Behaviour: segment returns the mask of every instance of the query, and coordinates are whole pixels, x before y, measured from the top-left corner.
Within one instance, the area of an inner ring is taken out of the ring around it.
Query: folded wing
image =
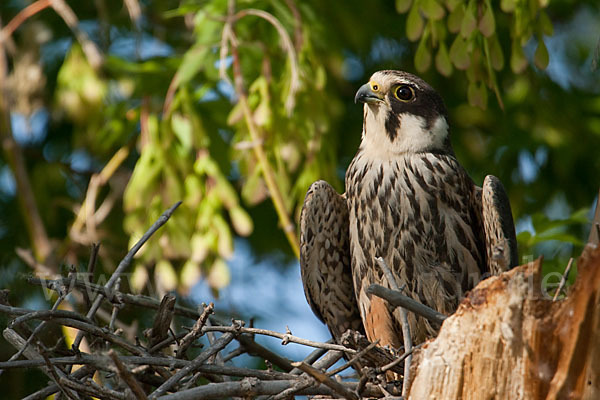
[[[492,275],[496,275],[518,265],[518,260],[517,245],[514,224],[509,200],[501,181],[495,176],[489,175],[485,178],[482,190],[482,203],[483,225],[485,235],[488,269]]]
[[[350,265],[348,208],[345,198],[337,193],[333,187],[324,181],[317,181],[311,185],[306,195],[300,219],[300,258],[301,274],[306,298],[315,315],[326,324],[335,340],[339,342],[342,335],[349,328],[360,332],[364,331],[355,296]]]

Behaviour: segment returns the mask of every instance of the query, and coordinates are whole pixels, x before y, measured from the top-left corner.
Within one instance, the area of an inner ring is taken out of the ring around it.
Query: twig
[[[410,352],[412,348],[412,339],[408,319],[407,310],[403,307],[399,307],[403,339],[405,352]],[[400,291],[397,283],[389,268],[382,257],[376,257],[375,259],[384,273],[391,288],[397,291]],[[404,382],[408,382],[410,379],[410,367],[412,359],[411,355],[405,358],[404,373]],[[406,389],[407,385],[403,384],[403,396],[407,396]]]
[[[38,262],[33,253],[30,249],[16,247],[15,252],[20,259],[28,266],[33,270],[35,274],[43,276],[57,276],[56,271],[48,266],[42,263]]]
[[[157,220],[131,249],[119,264],[114,272],[104,287],[109,290],[113,287],[119,277],[131,263],[135,255],[143,245],[160,227],[166,223],[175,210],[181,203],[181,201],[179,201],[162,214]],[[100,293],[95,299],[93,304],[86,316],[89,319],[93,318],[101,303],[104,298],[104,296]],[[77,350],[83,338],[83,332],[79,332],[77,335],[72,347]]]
[[[115,301],[146,308],[158,309],[160,303],[158,300],[142,295],[133,295],[126,293],[113,291],[102,286],[79,280],[74,280],[73,284],[77,289],[89,290],[94,293],[99,293],[106,297],[111,302]],[[290,360],[266,348],[253,340],[250,335],[240,335],[236,339],[246,350],[248,354],[268,360],[280,368],[285,371],[291,371],[293,368]],[[197,319],[200,315],[197,310],[175,304],[174,313],[192,319]],[[65,280],[48,280],[31,277],[27,277],[27,282],[31,284],[52,288]],[[155,346],[149,351],[152,353],[165,346],[173,342],[175,338],[169,338]],[[33,310],[25,310],[24,313],[30,312]],[[181,334],[181,339],[186,335]]]
[[[302,360],[304,362],[308,364],[312,364],[328,352],[328,350],[320,348],[317,348],[306,357]],[[302,370],[298,369],[299,368],[295,368],[289,373],[298,375],[302,373]],[[333,339],[331,339],[326,343],[331,343]]]
[[[92,220],[100,219],[96,215],[100,212],[95,210],[96,195],[99,187],[105,185],[127,158],[130,152],[129,147],[127,146],[123,146],[115,153],[99,173],[95,174],[91,177],[89,186],[95,188],[94,190],[88,189],[86,196],[77,212],[76,218],[69,231],[69,235],[74,239],[78,239],[82,236],[81,232],[86,222],[86,217],[90,212],[94,215],[89,219],[88,217],[89,223],[94,223]]]
[[[223,362],[226,362],[231,360],[241,355],[246,354],[247,350],[241,345],[240,345],[232,351],[223,357]]]
[[[85,276],[86,281],[90,282],[94,280],[94,275],[95,269],[97,262],[97,258],[99,251],[100,247],[100,243],[92,243],[91,250],[90,258],[88,263],[87,272]],[[84,299],[85,304],[88,309],[92,306],[87,291],[82,292]]]
[[[368,346],[357,353],[346,363],[339,367],[333,370],[328,372],[328,375],[331,376],[343,371],[351,366],[358,361],[362,356],[370,351],[374,348],[379,344],[379,339],[374,342],[373,342]]]
[[[559,295],[563,289],[565,285],[571,268],[573,263],[574,259],[575,258],[571,257],[563,274],[561,278],[561,280],[552,300],[556,301]]]
[[[391,290],[380,285],[374,285],[369,286],[366,290],[366,293],[375,295],[382,298],[395,307],[402,307],[416,314],[425,318],[439,327],[447,317],[447,316],[421,303],[420,303],[409,297],[404,295],[397,291]]]
[[[150,398],[155,399],[165,393],[184,377],[191,373],[195,372],[206,360],[226,346],[240,332],[227,332],[222,335],[209,349],[203,352],[185,367],[181,369],[171,377],[151,394]],[[234,324],[233,328],[240,327],[242,321],[239,321]]]
[[[258,395],[275,395],[282,392],[298,382],[298,378],[291,380],[259,381],[249,378],[240,381],[219,383],[212,383],[172,394],[160,397],[159,400],[173,400],[220,399],[230,397],[241,397],[252,398]],[[319,385],[305,388],[297,392],[298,395],[309,396],[321,395],[334,396],[335,392],[330,388],[324,385]],[[378,386],[371,384],[367,384],[363,392],[364,397],[382,397],[382,391]],[[357,388],[358,384],[353,382],[341,384],[349,390],[353,391]]]
[[[343,385],[333,380],[325,373],[305,363],[301,362],[291,364],[294,366],[302,370],[311,376],[319,382],[329,387],[334,391],[342,396],[347,399],[358,400],[358,396]]]
[[[354,368],[362,370],[366,367],[370,367],[371,369],[375,369],[382,365],[388,364],[397,358],[396,352],[388,348],[376,347],[362,356],[360,360],[360,366]],[[371,345],[371,342],[363,335],[360,332],[348,330],[341,336],[341,344],[359,350],[365,349]],[[393,371],[399,374],[403,374],[404,372],[403,367],[396,367]]]
[[[77,394],[72,392],[66,388],[64,388],[61,381],[61,377],[57,371],[55,366],[51,364],[49,359],[43,351],[41,354],[44,360],[47,369],[52,379],[57,385],[59,389],[64,395],[70,399],[76,400],[81,398]],[[65,374],[61,374],[63,378]]]
[[[25,400],[43,400],[60,390],[59,389],[57,384],[52,384],[22,399]],[[71,374],[70,377],[73,379],[79,379],[94,373],[95,369],[88,366],[84,366]]]
[[[223,359],[219,351],[213,357],[211,362],[215,362],[220,365],[224,365]],[[210,345],[212,346],[214,343],[216,339],[214,332],[208,331],[206,333]],[[207,319],[206,322],[206,326],[213,326],[213,325],[210,320],[211,319]]]
[[[33,331],[26,341],[22,347],[18,349],[18,351],[8,360],[10,361],[18,359],[23,353],[31,343],[35,337],[46,325],[46,321],[42,321]],[[65,298],[68,292],[64,292],[66,293],[62,293],[52,307],[52,311],[55,311]],[[0,369],[0,375],[4,372]],[[70,279],[72,278],[67,278]]]
[[[112,349],[107,353],[114,363],[122,380],[127,384],[134,394],[138,400],[144,400],[148,398],[145,393],[131,373],[121,361],[115,352]]]
[[[206,364],[199,367],[198,371],[205,373],[224,375],[235,377],[254,377],[264,380],[294,379],[293,375],[284,372],[259,370],[247,368],[228,366],[222,366]],[[106,356],[96,355],[91,355],[83,353],[77,356],[61,357],[50,358],[52,365],[90,365],[99,370],[111,371],[112,369],[110,365],[111,359]],[[182,368],[188,365],[192,361],[164,357],[152,356],[120,356],[119,358],[125,365],[156,366],[161,366],[171,368]],[[0,368],[6,369],[23,368],[41,367],[45,366],[45,361],[36,353],[32,359],[0,362]]]
[[[77,313],[72,311],[64,310],[49,310],[33,311],[33,310],[27,312],[11,321],[9,325],[12,328],[32,319],[45,320],[49,320],[57,318],[67,318],[93,324],[93,322]],[[0,306],[0,311],[3,312],[9,307],[6,306]],[[10,308],[15,309],[15,306]]]
[[[170,324],[173,318],[173,311],[176,299],[174,295],[168,293],[164,295],[159,307],[158,312],[156,313],[149,337],[149,346],[151,347],[168,337]]]
[[[307,388],[315,385],[315,380],[306,375],[304,375],[301,377],[288,388],[284,390],[275,396],[272,397],[271,400],[285,400],[290,399],[299,392]],[[298,370],[302,372],[299,368]]]
[[[171,336],[166,338],[149,349],[149,354],[154,354],[166,347],[171,345],[174,343],[178,343],[179,340],[184,338],[186,334],[185,332],[181,332],[181,333],[175,335],[172,331]]]
[[[296,51],[300,51],[302,47],[303,43],[302,22],[302,18],[297,6],[294,0],[285,0],[286,4],[291,11],[294,18],[294,46]]]
[[[259,357],[263,359],[268,360],[279,367],[284,371],[288,372],[293,370],[292,361],[266,348],[258,343],[249,335],[244,335],[242,334],[235,339],[247,350],[248,354]]]
[[[316,348],[320,348],[330,350],[336,350],[352,354],[356,354],[356,350],[348,348],[344,346],[331,343],[317,342],[301,338],[285,333],[285,334],[278,332],[264,329],[240,327],[240,328],[229,326],[205,326],[202,330],[205,332],[215,331],[222,332],[237,332],[253,334],[258,334],[282,339],[282,344],[290,342],[304,345]]]
[[[32,16],[43,10],[51,5],[51,0],[38,0],[23,9],[14,17],[9,22],[0,32],[0,42],[5,41],[8,37],[12,35],[17,28],[25,21]]]
[[[117,400],[128,400],[128,397],[126,393],[121,392],[106,388],[97,384],[92,380],[88,379],[85,384],[63,377],[59,379],[61,384],[88,396],[104,399]]]
[[[80,28],[78,19],[76,15],[66,2],[63,0],[51,0],[51,6],[73,32],[78,41],[81,45],[82,49],[85,54],[88,61],[94,70],[98,72],[101,68],[104,62],[103,57],[94,42],[92,42],[86,33]]]
[[[110,320],[109,325],[109,330],[113,331],[115,330],[114,328],[118,312],[120,309],[122,305],[120,304],[113,303],[113,306]],[[115,286],[115,290],[119,290],[120,289],[120,285],[121,279],[119,278],[116,283]]]
[[[424,342],[412,347],[412,349],[411,350],[406,352],[395,360],[384,366],[379,369],[383,373],[393,368],[408,357],[409,356],[414,353],[415,350],[423,346]]]
[[[240,11],[235,15],[234,19],[240,19],[247,15],[252,15],[266,20],[274,26],[282,40],[282,46],[287,53],[290,60],[290,77],[289,92],[285,104],[285,108],[289,116],[293,110],[295,103],[295,96],[300,87],[299,71],[296,51],[292,42],[287,32],[279,20],[269,13],[263,10],[253,9],[245,9]]]
[[[253,149],[264,178],[266,185],[287,239],[296,257],[299,257],[299,243],[292,220],[288,214],[283,196],[275,178],[275,175],[271,167],[263,147],[258,144],[263,136],[256,125],[247,99],[235,33],[233,27],[229,33],[233,63],[234,85],[235,90],[238,97],[238,101],[241,106],[246,124],[251,137],[251,140],[254,144]],[[228,18],[235,18],[232,14],[234,2],[230,0],[229,5],[229,13]]]
[[[211,302],[209,305],[204,308],[202,313],[194,325],[192,329],[182,340],[177,351],[177,358],[183,358],[186,352],[189,347],[198,337],[202,335],[202,329],[206,323],[209,317],[214,311],[214,303]]]
[[[124,339],[106,330],[86,322],[79,320],[68,318],[54,318],[54,316],[46,315],[54,323],[75,328],[101,338],[114,344],[136,355],[146,355],[146,353],[143,349],[131,344]]]
[[[43,361],[42,367],[41,369],[50,379],[54,380],[64,375],[61,371],[56,372],[52,366],[48,367],[47,364],[47,359],[41,354],[29,346],[23,351],[24,356],[30,359],[37,359]],[[3,336],[11,345],[17,349],[24,347],[25,341],[17,332],[10,328],[3,329]],[[57,386],[57,390],[65,390],[60,385],[58,381],[54,381]]]

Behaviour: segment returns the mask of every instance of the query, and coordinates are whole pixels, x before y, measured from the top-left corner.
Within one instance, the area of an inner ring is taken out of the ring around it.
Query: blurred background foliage
[[[205,280],[215,293],[228,285],[232,276],[227,264],[235,251],[234,244],[244,242],[256,259],[271,258],[273,267],[288,265],[297,255],[297,220],[306,189],[316,179],[325,179],[343,192],[343,175],[360,142],[362,111],[353,102],[355,90],[375,71],[388,68],[418,73],[441,93],[448,106],[457,157],[479,185],[487,173],[497,175],[507,187],[516,221],[522,262],[545,254],[547,271],[562,271],[569,257],[578,255],[589,231],[589,219],[598,195],[600,163],[600,4],[595,0],[475,0],[317,1],[271,0],[139,0],[77,2],[8,0],[0,2],[4,64],[0,85],[5,94],[0,127],[3,147],[0,166],[0,283],[18,294],[10,299],[23,305],[36,299],[35,289],[24,286],[20,273],[55,275],[70,264],[85,270],[92,243],[101,242],[99,271],[112,271],[123,255],[162,212],[178,200],[184,201],[167,225],[140,251],[128,283],[135,291],[157,290],[159,294],[176,289],[186,295],[198,280]]]

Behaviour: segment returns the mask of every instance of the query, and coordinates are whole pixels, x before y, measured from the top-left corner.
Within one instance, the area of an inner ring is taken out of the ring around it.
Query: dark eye
[[[396,88],[395,93],[395,97],[400,100],[406,102],[407,102],[413,99],[415,95],[412,87],[408,85],[401,85]]]

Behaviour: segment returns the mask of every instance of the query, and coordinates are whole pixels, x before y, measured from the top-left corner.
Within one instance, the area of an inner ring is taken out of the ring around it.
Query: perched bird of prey
[[[325,181],[315,182],[308,190],[301,215],[301,271],[306,297],[314,312],[326,323],[336,340],[346,328],[356,329],[362,325],[370,341],[380,340],[380,345],[400,348],[402,344],[400,310],[390,307],[383,299],[365,294],[366,288],[374,283],[392,288],[375,259],[382,257],[404,294],[444,314],[453,314],[465,293],[484,277],[507,270],[517,264],[517,252],[514,226],[509,201],[501,183],[495,176],[486,176],[482,189],[476,186],[455,157],[451,144],[446,110],[440,95],[428,84],[418,77],[404,71],[378,71],[356,93],[355,102],[364,103],[364,118],[361,144],[346,173],[346,194],[341,196]],[[409,324],[413,343],[418,343],[436,334],[436,328],[423,318],[409,313]]]

